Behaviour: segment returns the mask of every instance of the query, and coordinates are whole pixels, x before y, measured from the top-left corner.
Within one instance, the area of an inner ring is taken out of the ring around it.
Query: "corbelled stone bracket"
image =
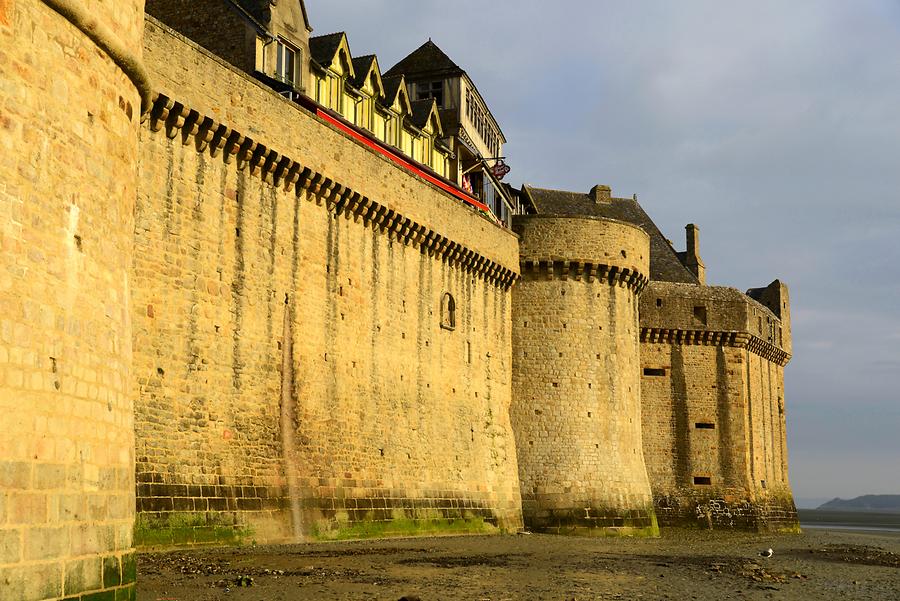
[[[679,345],[725,346],[739,348],[744,348],[768,361],[784,367],[789,361],[792,355],[766,341],[746,332],[728,331],[688,330],[659,328],[641,328],[640,342],[650,344],[657,343]]]
[[[234,160],[238,170],[245,170],[271,185],[283,188],[285,192],[294,192],[297,197],[322,205],[335,216],[341,215],[367,227],[376,228],[391,239],[418,249],[451,265],[461,267],[476,276],[507,290],[516,282],[519,274],[405,216],[397,211],[358,192],[241,133],[162,94],[154,96],[147,123],[151,132],[165,131],[167,137],[173,140],[180,135],[182,144],[187,145],[193,141],[198,152],[209,152],[212,157],[220,156],[227,165]],[[626,270],[615,280],[626,285],[643,287],[647,283]]]
[[[648,277],[635,270],[614,265],[601,264],[588,260],[580,260],[564,259],[557,257],[547,257],[545,258],[525,259],[521,260],[522,277],[534,280],[538,279],[549,280],[556,279],[586,281],[590,283],[597,281],[605,281],[611,285],[629,288],[637,294],[641,293],[649,283]]]

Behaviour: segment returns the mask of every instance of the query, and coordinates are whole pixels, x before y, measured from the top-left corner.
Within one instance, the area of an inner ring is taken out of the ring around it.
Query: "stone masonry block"
[[[58,527],[54,528],[32,528],[26,529],[24,534],[25,542],[24,560],[29,561],[40,561],[57,559],[65,555],[69,547],[69,529],[65,527]]]
[[[91,557],[87,558],[65,562],[65,595],[72,595],[78,594],[84,591],[95,590],[99,589],[102,585],[101,569],[102,561],[101,557]]]
[[[43,563],[39,564],[15,565],[0,568],[0,587],[2,587],[3,599],[19,601],[36,601],[59,598],[62,593],[62,572],[59,563]]]
[[[9,495],[9,524],[35,524],[46,523],[48,519],[48,497],[44,494],[22,493],[14,492]]]
[[[22,531],[18,529],[5,529],[0,531],[0,564],[9,564],[18,562],[21,558],[21,546]]]

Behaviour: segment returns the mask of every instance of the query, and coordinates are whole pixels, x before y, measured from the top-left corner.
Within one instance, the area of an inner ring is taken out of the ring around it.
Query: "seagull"
[[[773,556],[773,548],[769,548],[765,550],[760,552],[759,555],[760,556],[765,558],[769,558]]]

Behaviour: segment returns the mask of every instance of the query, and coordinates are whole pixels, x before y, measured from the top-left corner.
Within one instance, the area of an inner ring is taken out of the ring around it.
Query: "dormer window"
[[[276,76],[280,80],[295,87],[299,86],[299,78],[300,50],[283,42],[280,38],[277,42],[277,53]]]
[[[434,98],[438,106],[443,107],[443,81],[435,81],[429,83],[419,84],[418,88],[418,100],[426,100],[432,98]]]

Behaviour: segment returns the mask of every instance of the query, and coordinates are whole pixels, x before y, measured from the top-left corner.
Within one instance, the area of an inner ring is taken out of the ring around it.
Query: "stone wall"
[[[132,251],[132,214],[135,197],[137,140],[141,101],[137,88],[110,55],[140,63],[143,4],[142,0],[62,2],[0,1],[0,189],[0,599],[22,601],[50,599],[132,599],[135,574],[132,539],[134,512],[132,403],[129,395],[131,355],[128,273]],[[75,26],[95,19],[90,37]]]
[[[641,350],[644,451],[660,524],[757,530],[797,528],[797,520],[787,477],[783,369],[790,357],[782,345],[790,346],[790,338],[777,334],[783,323],[770,310],[734,289],[653,282],[641,298]]]
[[[513,402],[511,414],[517,444],[525,526],[538,531],[577,534],[631,534],[654,535],[658,533],[642,451],[637,296],[646,283],[649,264],[649,237],[640,229],[629,224],[596,218],[531,217],[515,217],[514,228],[521,237],[522,278],[513,292]]]
[[[160,97],[142,134],[132,291],[134,331],[139,544],[160,545],[236,540],[279,541],[300,535],[318,538],[517,529],[521,523],[515,447],[509,421],[511,284],[517,270],[515,236],[443,193],[152,21],[147,27],[146,54],[155,80],[171,98]],[[236,146],[220,145],[203,130],[220,132]],[[444,313],[446,293],[453,297],[454,319]]]

